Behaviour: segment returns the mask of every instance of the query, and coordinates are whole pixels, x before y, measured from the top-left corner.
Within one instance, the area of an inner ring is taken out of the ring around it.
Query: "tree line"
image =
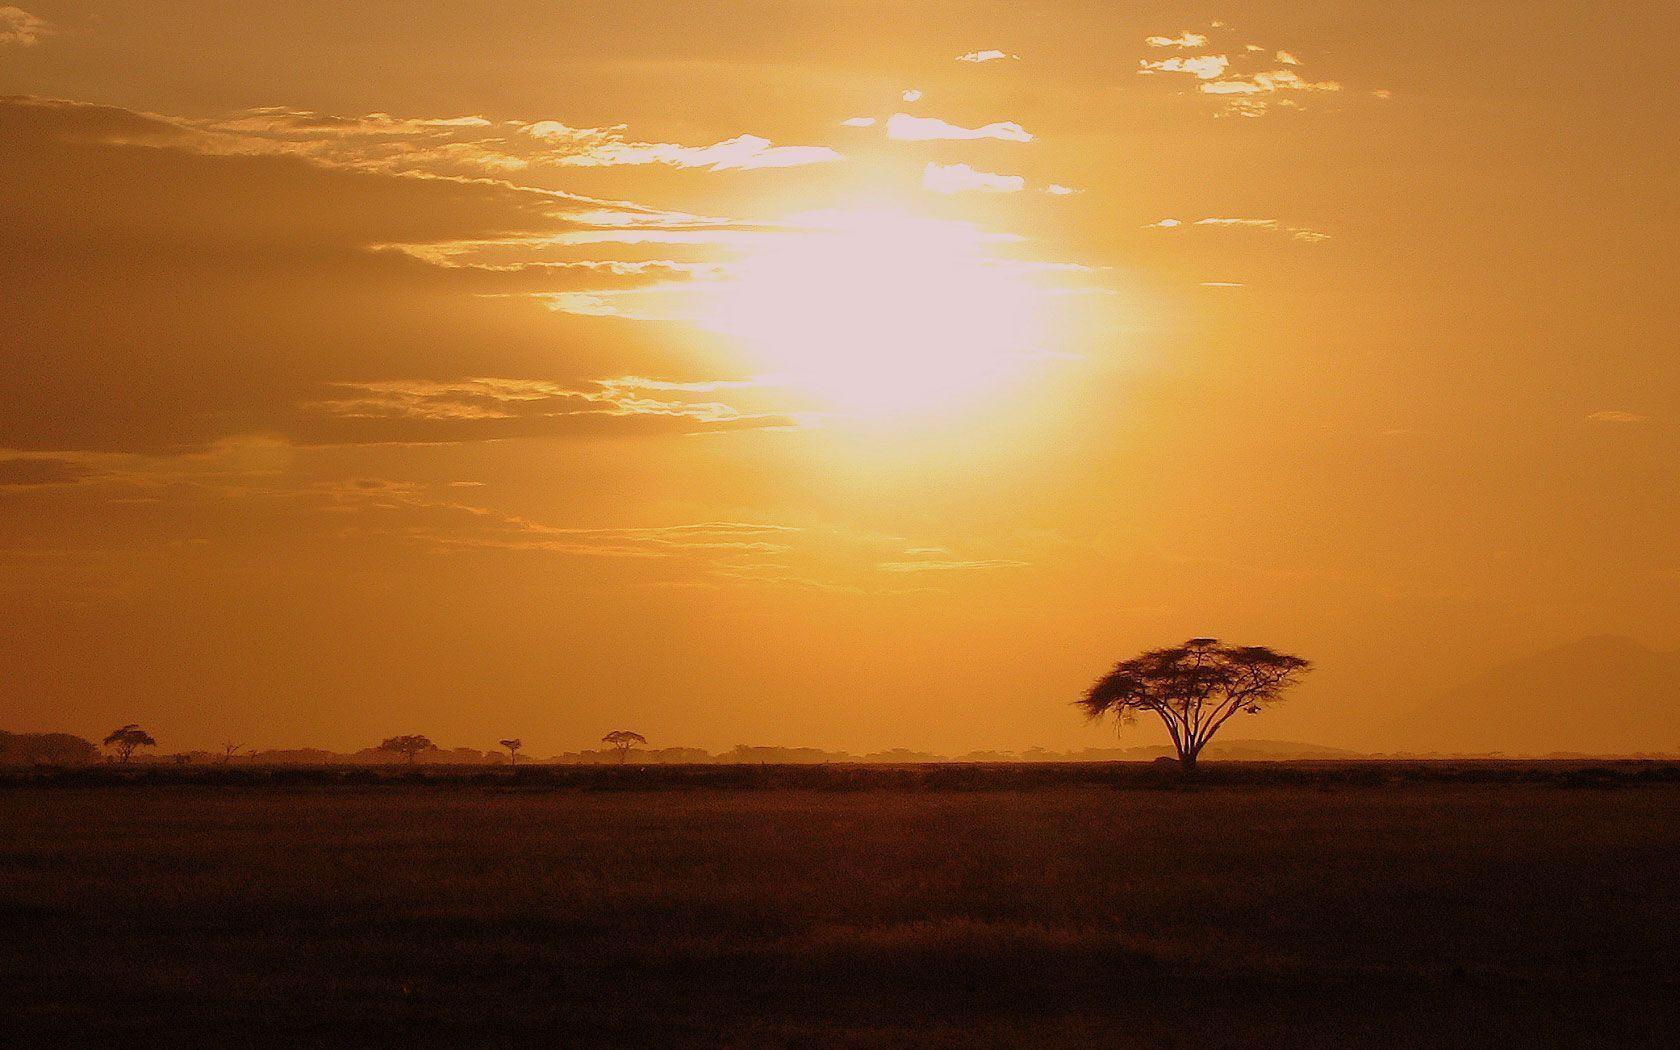
[[[1149,650],[1120,662],[1075,701],[1093,721],[1112,715],[1122,729],[1150,715],[1161,723],[1183,770],[1193,772],[1203,751],[1224,725],[1242,715],[1257,715],[1276,702],[1312,667],[1306,659],[1262,646],[1235,646],[1202,636],[1172,647]],[[157,740],[138,724],[129,723],[115,729],[102,740],[118,762],[127,764],[139,749],[157,747]],[[403,734],[384,739],[371,751],[398,757],[410,765],[440,748],[424,734]],[[633,750],[649,743],[639,731],[613,730],[601,739],[620,764],[627,762]],[[498,741],[512,766],[519,764],[523,740],[512,736]],[[243,748],[232,742],[223,745],[219,756],[225,765]],[[905,752],[907,762],[918,760],[914,753]],[[177,755],[178,762],[191,756]]]

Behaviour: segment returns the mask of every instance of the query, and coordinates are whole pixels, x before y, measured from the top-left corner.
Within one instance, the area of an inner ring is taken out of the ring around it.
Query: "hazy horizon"
[[[865,752],[1159,746],[1159,727],[1087,723],[1072,702],[1121,657],[1203,635],[1300,654],[1315,665],[1284,703],[1222,735],[1368,751],[1560,751],[1649,736],[1649,752],[1680,751],[1671,675],[1680,645],[1680,224],[1674,5],[1235,3],[1163,5],[831,2],[735,5],[629,2],[283,6],[23,1],[0,12],[0,730],[103,733],[140,722],[175,751],[246,743],[352,751],[404,731],[467,747],[518,734],[534,754],[576,750],[616,727],[715,752],[744,741]],[[1480,705],[1531,700],[1546,717],[1510,718]]]

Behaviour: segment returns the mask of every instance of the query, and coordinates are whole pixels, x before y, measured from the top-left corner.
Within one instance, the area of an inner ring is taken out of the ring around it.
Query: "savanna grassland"
[[[616,771],[586,783],[550,781],[534,770],[521,777],[339,779],[19,778],[0,792],[0,1030],[7,1045],[686,1044],[1093,1045],[1657,1045],[1669,1042],[1680,1010],[1680,787],[1673,776],[1581,774],[1471,778],[1319,774],[1208,778],[1190,790],[1161,775],[1116,780],[979,771],[951,783],[912,775],[807,773],[774,787],[674,782]]]

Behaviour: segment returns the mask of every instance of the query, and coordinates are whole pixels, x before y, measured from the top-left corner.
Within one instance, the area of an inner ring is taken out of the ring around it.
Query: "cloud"
[[[1329,80],[1309,80],[1294,70],[1303,63],[1295,53],[1281,49],[1271,51],[1251,42],[1233,60],[1225,54],[1172,57],[1160,60],[1139,59],[1138,74],[1185,74],[1200,80],[1199,92],[1218,98],[1224,111],[1243,116],[1260,116],[1274,106],[1298,107],[1299,103],[1288,95],[1341,91],[1340,83]],[[1172,47],[1186,48],[1206,45],[1206,37],[1187,32],[1179,37],[1154,36],[1145,39],[1145,44],[1152,48]],[[1267,68],[1273,62],[1285,68]]]
[[[1149,47],[1164,48],[1170,47],[1177,48],[1189,48],[1205,46],[1208,42],[1208,38],[1204,35],[1195,33],[1189,30],[1183,30],[1177,37],[1170,37],[1158,35],[1148,37],[1145,42]]]
[[[1044,192],[1051,195],[1062,196],[1075,195],[1083,192],[1082,190],[1075,188],[1053,183],[1046,186]]]
[[[283,137],[303,140],[320,137],[348,138],[355,137],[408,137],[460,129],[480,129],[492,126],[492,122],[482,116],[467,116],[444,118],[401,118],[380,112],[357,117],[347,117],[282,107],[261,107],[244,111],[232,117],[206,122],[201,126],[231,133]]]
[[[94,471],[84,460],[49,457],[27,457],[13,456],[0,459],[0,487],[30,487],[75,484],[88,478]]]
[[[916,89],[911,89],[903,92],[901,96],[902,101],[909,103],[913,103],[919,101],[923,96],[923,91]]]
[[[54,32],[54,27],[46,20],[15,6],[0,6],[0,45],[32,46],[40,42],[41,38]]]
[[[1018,60],[1019,56],[995,49],[973,51],[957,56],[957,61],[973,63],[982,63],[1000,60]]]
[[[573,386],[545,380],[485,377],[455,380],[395,380],[334,384],[343,394],[299,406],[331,422],[305,432],[316,440],[328,442],[453,442],[489,436],[521,436],[555,431],[594,417],[630,419],[659,424],[661,429],[692,432],[705,429],[786,428],[797,424],[782,415],[748,412],[705,395],[749,389],[756,384],[745,380],[676,381],[624,375]]]
[[[1314,229],[1285,225],[1273,218],[1217,217],[1207,217],[1190,221],[1189,226],[1200,227],[1273,230],[1286,233],[1295,239],[1307,242],[1317,242],[1330,239],[1330,235]],[[1177,229],[1186,226],[1184,221],[1174,218],[1164,218],[1145,226],[1146,229]]]
[[[684,168],[702,167],[712,171],[743,170],[790,167],[844,160],[842,153],[826,146],[778,146],[759,136],[743,135],[708,146],[684,146],[666,143],[643,143],[615,140],[600,142],[580,151],[565,153],[550,158],[553,163],[569,166],[599,166],[661,164]]]
[[[715,272],[706,258],[578,257],[571,233],[619,244],[634,237],[691,237],[697,254],[751,233],[731,222],[470,175],[363,164],[362,147],[484,132],[480,118],[318,119],[287,108],[235,115],[259,131],[235,132],[177,118],[67,102],[13,98],[0,101],[0,221],[0,286],[29,290],[8,298],[7,324],[31,333],[31,350],[0,373],[0,447],[35,452],[159,452],[198,449],[231,435],[265,433],[303,444],[494,439],[511,436],[700,431],[790,425],[764,408],[717,404],[728,399],[598,381],[600,376],[683,376],[689,351],[667,339],[589,318],[541,311],[533,295],[609,294],[640,286],[677,284]],[[321,402],[350,400],[338,380],[373,383],[419,375],[528,376],[538,360],[540,377],[571,393],[543,403],[474,414],[468,398],[451,417],[434,395],[432,419],[385,406],[359,414]]]
[[[778,146],[763,137],[746,134],[706,146],[640,142],[625,139],[622,126],[607,128],[575,128],[552,119],[520,125],[519,133],[541,141],[549,150],[540,160],[565,166],[600,166],[662,164],[679,167],[702,167],[715,171],[789,167],[842,160],[842,155],[827,146]]]
[[[1029,567],[1030,563],[1009,559],[965,559],[950,557],[925,557],[911,560],[883,561],[876,566],[880,571],[892,573],[947,572]]]
[[[461,507],[477,519],[466,523],[471,527],[440,528],[410,533],[411,537],[446,546],[531,551],[590,557],[651,559],[726,554],[734,557],[783,554],[793,549],[788,540],[795,539],[800,530],[782,525],[721,521],[646,527],[595,528],[559,527],[475,508]]]
[[[1025,179],[1020,176],[996,174],[977,170],[966,164],[940,165],[929,161],[923,170],[922,187],[931,191],[946,194],[971,191],[990,192],[1018,192],[1025,187]]]
[[[1585,418],[1595,422],[1623,424],[1644,422],[1648,420],[1647,416],[1623,410],[1600,410],[1590,414]]]
[[[723,554],[733,559],[783,555],[801,538],[802,529],[777,523],[719,520],[647,526],[616,526],[600,527],[559,525],[459,501],[452,492],[435,495],[425,486],[406,483],[353,481],[319,483],[290,494],[293,499],[339,517],[341,533],[364,536],[382,535],[443,550],[478,549],[612,559],[687,559],[694,571],[709,574],[710,559]]]
[[[1341,90],[1341,85],[1335,81],[1309,82],[1290,70],[1275,70],[1254,74],[1248,78],[1222,79],[1201,85],[1202,92],[1212,94],[1238,94],[1245,95],[1270,94],[1282,91],[1315,91],[1332,92]]]
[[[886,125],[888,138],[906,141],[999,139],[1007,141],[1030,142],[1034,137],[1017,123],[1006,121],[995,122],[971,129],[952,124],[937,118],[913,116],[897,112],[889,118]]]
[[[841,126],[862,128],[874,126],[877,122],[877,118],[870,116],[860,116],[848,118],[840,122]]]
[[[260,107],[213,120],[179,121],[180,125],[214,139],[204,145],[223,152],[281,152],[349,166],[384,170],[454,172],[477,170],[500,175],[539,166],[606,166],[655,164],[720,171],[791,167],[840,160],[842,155],[827,146],[779,146],[759,136],[744,135],[703,146],[638,141],[627,137],[625,126],[575,127],[553,119],[498,124],[481,116],[401,117],[381,112],[349,117],[283,107]]]
[[[1138,74],[1145,75],[1159,72],[1174,73],[1187,73],[1204,80],[1211,80],[1222,76],[1230,64],[1225,54],[1188,57],[1173,57],[1158,61],[1140,60]]]

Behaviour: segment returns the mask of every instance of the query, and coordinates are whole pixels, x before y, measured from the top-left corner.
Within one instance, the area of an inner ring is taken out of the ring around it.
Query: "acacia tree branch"
[[[1175,750],[1181,759],[1185,752],[1184,743],[1179,729],[1170,715],[1165,704],[1160,704],[1153,708],[1165,725],[1174,745]]]

